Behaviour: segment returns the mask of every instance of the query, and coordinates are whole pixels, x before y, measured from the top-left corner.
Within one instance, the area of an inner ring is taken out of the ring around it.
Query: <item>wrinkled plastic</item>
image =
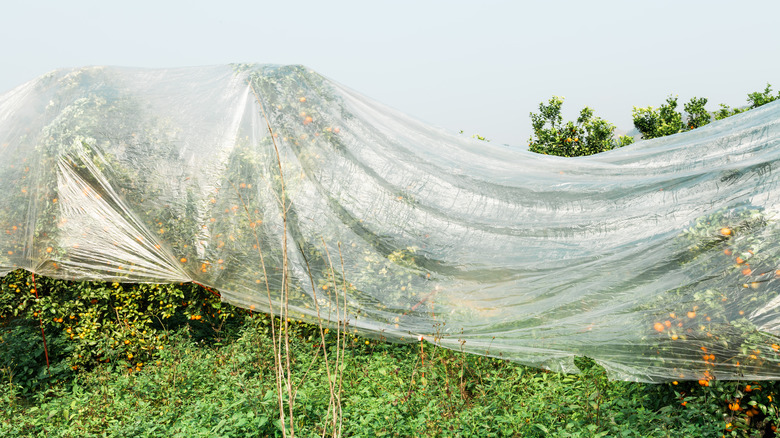
[[[500,357],[561,371],[575,371],[574,355],[590,356],[606,367],[612,378],[653,382],[684,379],[766,379],[779,377],[780,191],[776,169],[780,155],[780,106],[772,104],[681,134],[649,141],[590,157],[564,158],[539,155],[453,135],[426,125],[299,66],[235,65],[164,70],[95,67],[52,72],[0,96],[0,276],[18,268],[57,278],[129,282],[197,282],[219,290],[225,301],[243,307],[278,312],[285,244],[287,248],[290,312],[306,320],[347,318],[352,329],[393,340],[416,341],[419,336],[450,348]]]

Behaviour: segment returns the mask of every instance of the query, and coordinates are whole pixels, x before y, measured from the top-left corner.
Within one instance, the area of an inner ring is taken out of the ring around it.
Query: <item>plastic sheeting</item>
[[[227,303],[269,311],[269,299],[277,307],[283,272],[283,247],[287,242],[291,313],[306,320],[343,317],[335,296],[346,288],[349,325],[366,333],[404,342],[424,338],[453,349],[501,357],[560,371],[575,371],[574,355],[596,358],[614,378],[643,381],[780,378],[779,354],[780,250],[778,163],[780,156],[780,105],[770,104],[687,133],[649,141],[582,159],[544,156],[453,135],[410,118],[300,66],[236,65],[162,70],[94,67],[52,72],[0,96],[0,276],[19,267],[50,277],[128,282],[196,282],[218,289]]]

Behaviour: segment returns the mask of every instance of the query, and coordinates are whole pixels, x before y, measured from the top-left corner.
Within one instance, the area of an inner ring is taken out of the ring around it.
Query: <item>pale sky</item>
[[[95,65],[146,67],[174,67],[249,62],[305,65],[368,96],[436,126],[468,134],[479,133],[496,142],[524,148],[532,131],[528,114],[553,95],[565,96],[565,115],[573,119],[584,105],[625,131],[631,130],[632,106],[659,106],[669,94],[679,95],[681,103],[693,96],[710,98],[708,109],[715,110],[720,102],[735,106],[744,105],[747,93],[763,89],[768,81],[780,90],[780,38],[776,25],[780,12],[780,1],[520,1],[305,1],[126,1],[3,1],[0,10],[0,48],[0,94],[55,68]]]

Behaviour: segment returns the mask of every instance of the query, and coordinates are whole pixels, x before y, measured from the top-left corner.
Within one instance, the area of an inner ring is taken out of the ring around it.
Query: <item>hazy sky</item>
[[[245,1],[53,1],[4,1],[0,7],[2,52],[0,59],[0,93],[56,68],[95,65],[170,67],[250,62],[305,65],[368,96],[440,127],[484,135],[496,142],[525,147],[531,131],[529,113],[554,94],[566,96],[565,114],[572,119],[585,104],[624,130],[631,130],[631,107],[661,104],[670,93],[685,101],[696,95],[710,98],[709,109],[716,109],[718,103],[743,106],[747,93],[761,89],[769,82],[780,88],[780,36],[775,25],[780,14],[780,1],[757,1],[499,1]]]

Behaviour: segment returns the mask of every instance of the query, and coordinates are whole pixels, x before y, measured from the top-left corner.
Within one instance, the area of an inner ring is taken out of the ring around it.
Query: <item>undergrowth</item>
[[[608,380],[604,369],[585,357],[576,360],[583,373],[571,376],[525,367],[515,363],[443,349],[429,343],[393,344],[349,335],[343,363],[343,436],[577,437],[584,436],[664,437],[685,436],[772,436],[777,407],[773,397],[775,382],[710,382],[710,386],[688,383],[653,385]],[[219,331],[201,320],[186,318],[164,330],[158,348],[143,367],[127,367],[127,360],[101,361],[73,370],[66,332],[47,331],[51,365],[47,372],[38,322],[14,317],[3,319],[0,352],[3,361],[0,388],[0,437],[214,437],[281,436],[269,317],[245,312],[241,321]],[[321,436],[327,425],[322,423],[329,406],[329,392],[318,327],[291,321],[292,370],[297,382],[294,418],[297,436]],[[326,348],[335,349],[335,333],[326,335]]]

